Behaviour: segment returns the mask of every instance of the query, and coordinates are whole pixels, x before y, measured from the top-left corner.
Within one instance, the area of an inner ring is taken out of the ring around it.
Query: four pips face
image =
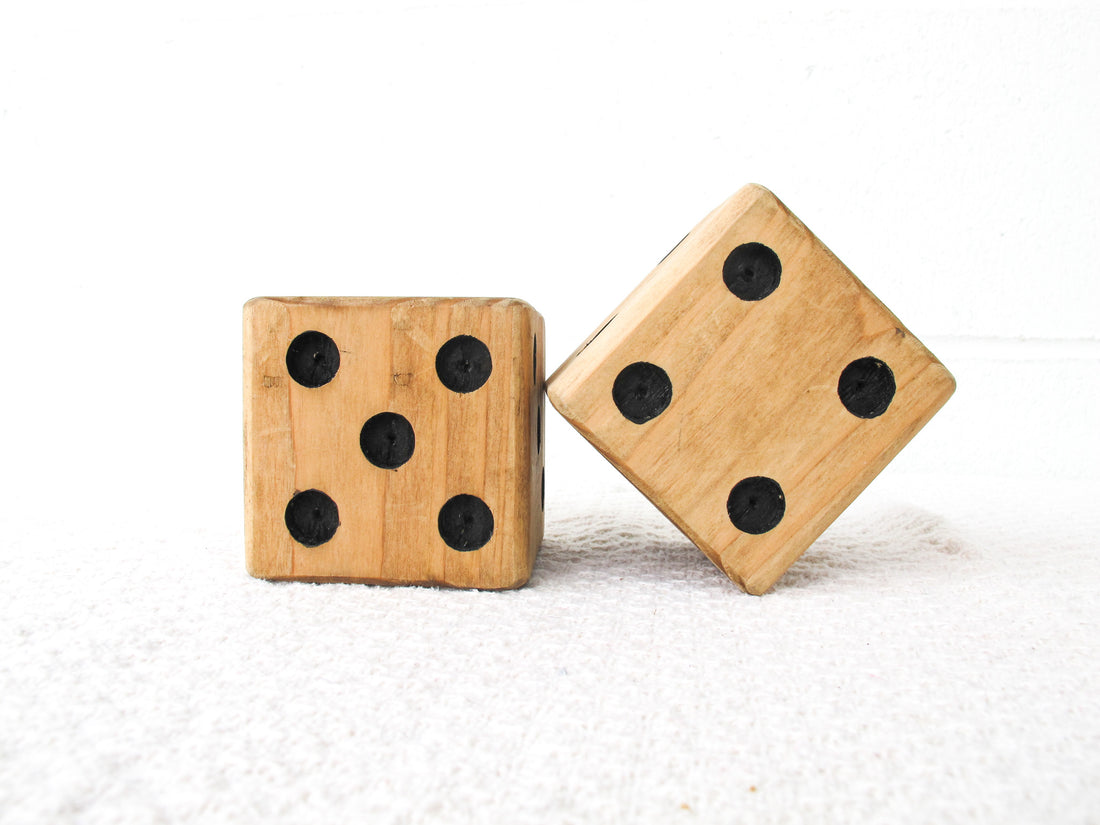
[[[639,360],[624,367],[614,380],[611,393],[613,403],[624,418],[636,425],[643,425],[665,413],[675,399],[674,385],[665,368],[654,363]],[[886,362],[876,357],[868,356],[851,361],[837,376],[836,399],[851,415],[866,419],[875,418],[886,412],[896,392],[894,373]],[[763,243],[750,242],[739,245],[728,254],[722,268],[722,280],[733,297],[741,301],[756,302],[765,300],[779,288],[782,277],[782,263],[775,251]],[[781,485],[775,479],[765,476],[748,476],[734,482],[727,497],[726,514],[732,524],[742,532],[757,535],[771,531],[781,522],[786,510],[786,497]]]

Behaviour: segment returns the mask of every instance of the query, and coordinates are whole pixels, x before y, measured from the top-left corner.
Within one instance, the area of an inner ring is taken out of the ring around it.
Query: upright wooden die
[[[267,579],[440,585],[492,589],[514,588],[528,581],[543,531],[543,320],[528,304],[514,299],[410,298],[257,298],[244,306],[246,561],[250,574]]]
[[[767,189],[750,184],[705,218],[620,305],[605,323],[551,376],[546,389],[553,405],[738,585],[754,595],[765,592],[939,409],[955,389],[951,374],[853,274]]]

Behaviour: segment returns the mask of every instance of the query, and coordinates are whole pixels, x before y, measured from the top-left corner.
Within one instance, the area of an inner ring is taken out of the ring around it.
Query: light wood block
[[[548,381],[547,392],[554,406],[740,587],[753,594],[763,594],[944,404],[956,387],[952,375],[852,273],[767,189],[749,184],[710,214],[676,247]]]
[[[501,589],[518,587],[528,581],[543,532],[543,319],[530,305],[515,299],[432,298],[256,298],[244,307],[245,505],[247,570],[254,576],[274,580],[343,581]]]

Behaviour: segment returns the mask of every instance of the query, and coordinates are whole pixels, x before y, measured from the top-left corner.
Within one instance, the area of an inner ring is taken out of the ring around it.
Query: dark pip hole
[[[842,403],[849,412],[858,417],[868,419],[877,417],[886,412],[896,392],[896,382],[893,372],[885,362],[873,357],[865,357],[852,362],[842,371],[838,384],[838,394]]]
[[[395,469],[406,463],[413,455],[415,444],[415,434],[410,422],[402,415],[391,412],[384,412],[371,417],[363,426],[360,436],[360,447],[366,458],[374,465],[384,469]]]
[[[669,405],[672,399],[672,385],[668,375],[660,366],[647,362],[636,362],[624,368],[615,379],[612,389],[612,395],[614,403],[624,417],[636,424],[642,424],[660,415]]]
[[[448,546],[459,551],[474,551],[485,545],[491,539],[494,529],[494,519],[490,508],[478,497],[465,494],[460,494],[448,500],[440,510],[438,517],[438,529],[441,537]]]
[[[340,353],[334,341],[323,333],[312,330],[299,334],[288,347],[285,360],[289,376],[299,384],[308,388],[315,388],[325,385],[333,379],[340,367]]]
[[[779,257],[772,249],[762,243],[750,242],[736,247],[729,255],[723,265],[723,280],[728,289],[739,298],[746,301],[759,301],[773,293],[780,283],[782,267]]]
[[[485,384],[492,371],[492,359],[488,348],[482,341],[470,335],[459,335],[449,340],[440,347],[436,359],[436,368],[438,377],[445,387],[457,393],[467,393],[475,391]]]
[[[785,512],[785,497],[781,487],[775,480],[765,477],[749,477],[739,482],[732,488],[727,501],[727,513],[734,526],[743,532],[751,534],[762,534],[771,530],[779,524]]]
[[[294,540],[308,547],[315,547],[325,543],[333,537],[340,524],[337,505],[327,494],[315,489],[311,489],[294,494],[286,508],[284,519],[287,528]]]

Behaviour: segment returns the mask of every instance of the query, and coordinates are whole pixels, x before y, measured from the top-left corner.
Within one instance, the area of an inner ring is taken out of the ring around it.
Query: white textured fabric
[[[907,480],[875,485],[764,599],[741,594],[624,482],[551,500],[548,535],[531,585],[510,593],[264,583],[243,573],[239,536],[183,533],[162,540],[42,547],[29,540],[0,566],[3,643],[0,677],[0,822],[451,822],[876,821],[1095,822],[1100,808],[1097,486],[1038,480],[1045,497],[1037,507],[1031,483],[977,479]]]

